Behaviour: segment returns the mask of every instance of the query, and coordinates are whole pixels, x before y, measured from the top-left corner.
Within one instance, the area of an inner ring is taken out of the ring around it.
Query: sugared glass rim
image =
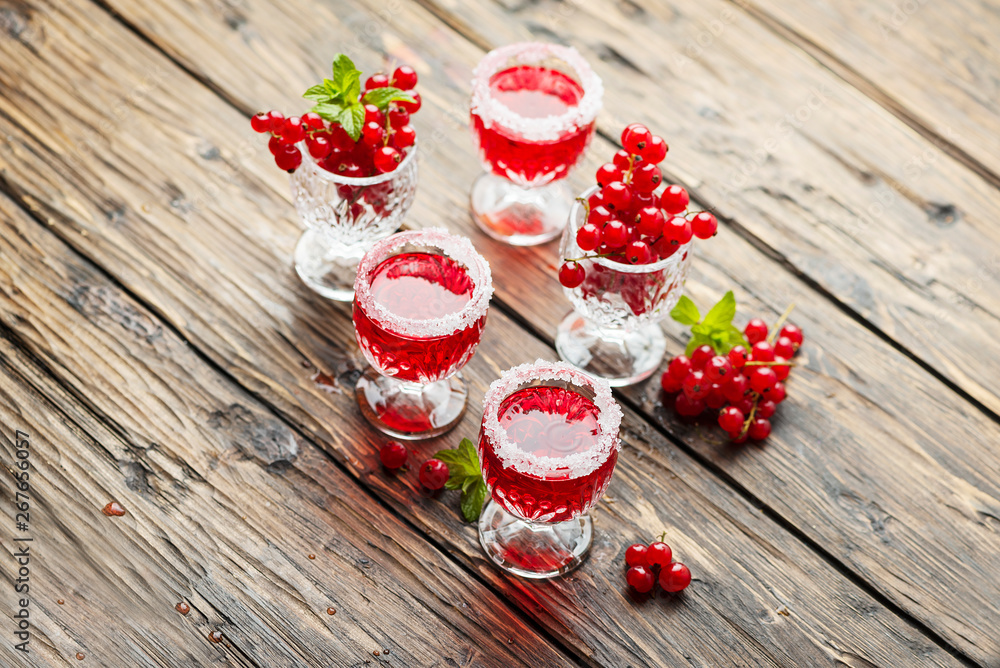
[[[314,171],[321,179],[339,184],[354,186],[371,186],[389,181],[400,174],[415,158],[417,150],[417,144],[415,139],[414,145],[408,147],[406,155],[393,171],[384,173],[369,177],[349,177],[341,176],[323,168],[311,155],[304,141],[298,144],[303,156],[303,161],[309,161]]]
[[[427,228],[400,232],[378,241],[366,252],[359,264],[355,284],[355,301],[369,317],[385,330],[405,337],[421,339],[443,337],[467,328],[486,315],[493,290],[490,267],[487,261],[478,253],[469,239],[452,234],[443,228]],[[376,301],[371,291],[370,275],[389,254],[407,244],[438,248],[447,256],[464,265],[470,278],[474,284],[473,293],[468,303],[459,311],[432,319],[415,319],[402,317],[390,312],[381,304]]]
[[[505,468],[512,467],[518,472],[539,477],[564,472],[569,468],[570,480],[591,474],[607,461],[613,451],[620,450],[619,429],[623,413],[613,398],[610,385],[604,380],[590,375],[563,362],[552,362],[539,359],[532,363],[521,364],[505,371],[490,386],[484,398],[483,408],[484,412],[483,427],[488,442]],[[600,433],[597,443],[586,451],[559,458],[524,452],[509,440],[506,430],[500,424],[498,415],[501,402],[524,384],[539,381],[563,381],[581,387],[589,387],[594,393],[594,403],[598,410],[597,420]]]
[[[640,274],[659,271],[681,262],[685,253],[692,252],[694,237],[692,240],[680,247],[670,256],[653,263],[635,265],[616,261],[609,258],[597,258],[590,261],[622,273]],[[582,224],[577,222],[584,205],[578,199],[573,202],[569,215],[569,219],[565,234],[574,235]],[[592,186],[579,197],[585,200],[598,190],[601,186]],[[576,244],[574,236],[571,243]]]
[[[471,111],[479,116],[487,129],[497,124],[516,133],[528,141],[557,141],[572,125],[581,128],[593,122],[602,105],[603,91],[602,81],[579,52],[574,47],[538,42],[521,42],[497,48],[486,54],[473,71]],[[550,56],[557,57],[574,69],[584,93],[578,104],[559,115],[551,115],[544,118],[526,118],[511,110],[491,95],[490,78],[514,56],[526,64],[538,63]]]

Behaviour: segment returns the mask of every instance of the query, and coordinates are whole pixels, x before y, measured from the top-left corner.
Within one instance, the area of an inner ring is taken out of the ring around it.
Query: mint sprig
[[[476,522],[480,516],[487,494],[487,488],[482,476],[478,455],[475,446],[471,440],[464,438],[457,449],[447,449],[438,451],[434,457],[446,463],[449,468],[449,478],[445,485],[445,489],[452,490],[461,490],[461,511],[464,518],[467,522]]]
[[[398,101],[415,102],[414,98],[398,88],[390,87],[376,89],[369,91],[361,98],[361,73],[350,58],[344,54],[338,54],[333,61],[331,79],[324,79],[323,83],[312,86],[303,94],[304,98],[315,102],[312,111],[331,123],[339,123],[355,142],[360,138],[364,124],[365,115],[364,104],[374,104],[384,112],[390,103]]]
[[[692,335],[684,353],[690,356],[695,349],[703,345],[710,345],[717,354],[724,354],[737,345],[742,345],[748,349],[750,347],[742,331],[731,323],[736,313],[736,301],[732,291],[728,291],[717,304],[713,306],[703,319],[696,305],[686,295],[682,296],[670,314],[672,319],[682,324],[690,326]]]

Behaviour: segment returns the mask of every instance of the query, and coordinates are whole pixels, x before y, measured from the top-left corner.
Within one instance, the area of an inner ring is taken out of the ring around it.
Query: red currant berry
[[[632,193],[628,186],[619,181],[610,183],[602,188],[602,195],[606,208],[612,212],[623,211],[628,211],[631,203]]]
[[[751,345],[763,340],[766,339],[768,332],[767,324],[760,318],[752,318],[747,324],[744,330],[744,334]]]
[[[602,242],[602,234],[601,227],[589,222],[578,229],[576,236],[576,242],[578,247],[584,251],[591,251],[596,249]]]
[[[305,138],[305,128],[302,119],[297,116],[292,116],[285,120],[281,134],[283,141],[290,144],[294,144]]]
[[[392,135],[391,140],[393,146],[398,149],[404,149],[413,146],[416,140],[416,132],[412,125],[405,125],[401,127],[396,128]]]
[[[656,252],[660,259],[665,259],[676,253],[680,246],[676,244],[665,236],[662,236],[653,243],[653,250]]]
[[[366,123],[363,127],[361,139],[364,144],[370,147],[378,147],[382,146],[384,142],[385,132],[382,126],[374,121]]]
[[[613,163],[606,163],[597,169],[596,176],[596,181],[599,186],[603,187],[614,182],[619,182],[623,180],[624,173],[622,169],[617,166]]]
[[[559,282],[565,287],[569,289],[573,289],[581,285],[585,278],[585,270],[578,262],[565,262],[560,267],[558,274]]]
[[[672,551],[668,544],[661,541],[657,541],[650,544],[647,551],[647,560],[650,566],[665,567],[670,565],[672,558]]]
[[[270,110],[267,115],[270,121],[270,131],[280,135],[284,127],[285,118],[281,111],[275,110]]]
[[[656,135],[652,135],[650,142],[639,154],[643,161],[653,164],[659,164],[665,157],[669,149],[667,143],[660,137]]]
[[[410,119],[410,114],[404,109],[397,107],[392,107],[388,113],[390,126],[393,128],[400,128],[408,124]]]
[[[771,432],[771,425],[768,419],[761,417],[756,417],[750,425],[748,431],[748,435],[750,439],[759,441],[767,438]]]
[[[686,190],[682,187],[678,185],[669,185],[660,196],[660,205],[663,210],[670,214],[676,214],[680,213],[686,209],[689,203],[689,196]]]
[[[389,77],[381,73],[370,76],[365,83],[365,90],[369,91],[374,89],[388,87],[390,84]]]
[[[741,430],[737,432],[730,432],[728,435],[730,439],[733,444],[743,444],[747,442],[748,438],[748,433]]]
[[[652,140],[652,134],[643,124],[631,124],[623,131],[621,139],[624,149],[631,154],[641,154]]]
[[[352,150],[357,146],[354,140],[340,124],[335,124],[330,126],[329,133],[331,142],[334,148],[339,151],[348,151]]]
[[[633,170],[631,184],[634,191],[645,194],[650,194],[659,186],[662,181],[662,175],[659,168],[655,165],[651,163],[643,162]]]
[[[661,235],[665,221],[665,219],[660,209],[656,207],[651,206],[640,209],[636,217],[636,229],[642,235],[655,238]]]
[[[599,188],[588,197],[588,206],[590,211],[592,211],[597,207],[604,205],[602,190]]]
[[[591,208],[586,222],[593,224],[599,228],[603,228],[608,222],[614,219],[614,215],[604,205],[600,205]]]
[[[418,76],[415,70],[411,67],[403,65],[396,68],[392,75],[391,82],[393,86],[402,90],[409,90],[415,87],[418,81]]]
[[[770,400],[760,400],[758,403],[755,415],[759,418],[770,418],[776,412],[776,404]]]
[[[384,113],[379,108],[379,107],[373,104],[364,104],[365,114],[365,123],[374,122],[378,123],[380,126],[384,126],[385,120]]]
[[[705,399],[711,391],[711,385],[706,379],[703,371],[698,370],[690,373],[685,379],[683,383],[683,390],[685,395],[690,399],[696,401],[701,401]]]
[[[691,239],[693,234],[690,222],[686,219],[680,216],[676,216],[666,221],[663,231],[664,238],[668,239],[670,243],[678,247],[688,243]]]
[[[402,154],[396,149],[388,146],[384,146],[375,151],[374,158],[374,164],[376,169],[381,173],[386,173],[395,170],[402,160]]]
[[[691,581],[691,574],[687,566],[679,562],[672,564],[668,567],[661,570],[659,577],[659,584],[663,590],[672,593],[681,591],[687,587]]]
[[[629,243],[626,249],[626,258],[630,264],[649,264],[653,259],[653,252],[648,243],[640,240]]]
[[[773,361],[775,357],[775,352],[773,346],[765,340],[754,343],[751,350],[750,359],[754,361],[767,362]]]
[[[411,115],[417,112],[422,107],[422,102],[420,94],[412,90],[407,90],[406,93],[415,101],[411,102],[404,100],[397,100],[394,104],[406,110]]]
[[[745,418],[744,414],[737,408],[733,406],[727,406],[720,411],[718,421],[719,426],[726,432],[733,433],[742,430],[743,425]]]
[[[325,130],[325,123],[321,116],[314,112],[307,112],[301,116],[304,125],[309,130],[316,131]]]
[[[661,386],[665,393],[672,394],[679,392],[682,390],[683,379],[674,378],[668,372],[664,372],[661,377]]]
[[[752,368],[748,376],[750,388],[759,394],[763,394],[772,389],[778,381],[774,370],[766,366],[758,366]]]
[[[613,158],[613,164],[617,166],[623,173],[630,169],[632,165],[632,159],[630,154],[624,150],[618,150]]]
[[[778,381],[767,394],[767,398],[777,404],[782,402],[786,397],[786,391],[784,383],[780,381]]]
[[[734,403],[741,401],[745,396],[749,386],[749,382],[747,377],[741,373],[734,372],[727,383],[723,387],[723,392],[726,398],[729,402]]]
[[[404,445],[396,441],[392,441],[382,446],[379,453],[381,462],[387,469],[397,469],[405,465],[408,457],[408,451]]]
[[[648,565],[647,556],[647,545],[637,543],[629,546],[626,551],[625,556],[626,564],[631,567]]]
[[[803,335],[800,328],[793,324],[786,324],[779,333],[779,337],[785,337],[790,340],[796,352],[803,342]]]
[[[602,234],[603,243],[612,249],[618,249],[624,247],[629,238],[629,231],[626,225],[617,219],[612,219],[603,227]]]
[[[320,160],[326,157],[332,150],[332,146],[328,138],[323,135],[320,134],[306,139],[306,145],[311,156],[316,160]]]
[[[708,345],[702,345],[694,350],[691,356],[692,369],[697,370],[702,370],[715,355],[714,349]]]
[[[644,594],[649,592],[653,589],[656,579],[651,569],[645,566],[640,565],[631,568],[627,571],[626,576],[627,583],[636,591]]]
[[[290,173],[295,171],[300,165],[303,158],[300,151],[296,146],[289,144],[283,144],[280,151],[274,156],[276,164],[279,168]]]
[[[422,464],[419,471],[419,480],[422,485],[428,489],[433,490],[442,489],[449,478],[449,468],[444,462],[438,459],[429,459]]]
[[[747,349],[741,345],[737,345],[730,349],[728,356],[729,361],[734,369],[742,369],[749,357]]]
[[[707,409],[717,410],[723,407],[727,402],[721,386],[717,384],[712,384],[710,393],[704,400]]]
[[[776,364],[772,366],[779,381],[784,381],[790,375],[791,367],[789,364]],[[787,362],[787,359],[781,356],[776,356],[774,362]]]
[[[795,347],[791,339],[785,336],[779,336],[774,345],[773,349],[775,356],[780,356],[786,359],[790,359],[795,353]]]
[[[275,156],[280,152],[285,144],[281,141],[280,137],[272,135],[268,142],[268,147],[272,155]]]
[[[700,415],[705,409],[705,403],[701,400],[692,400],[683,392],[676,395],[674,407],[677,413],[684,417],[694,417]]]
[[[711,212],[703,211],[695,215],[692,219],[692,229],[695,236],[703,240],[709,239],[717,233],[718,226],[718,222],[715,216]]]
[[[706,378],[709,382],[716,383],[721,383],[727,380],[731,376],[733,371],[732,366],[727,357],[719,355],[716,355],[710,359],[704,368]]]
[[[686,355],[678,355],[669,362],[667,371],[671,377],[682,380],[689,374],[692,369],[692,362]]]
[[[754,396],[748,395],[742,399],[731,404],[740,410],[745,415],[749,415],[754,406]]]
[[[251,127],[255,132],[262,133],[270,131],[271,127],[271,120],[267,112],[260,112],[251,117]]]

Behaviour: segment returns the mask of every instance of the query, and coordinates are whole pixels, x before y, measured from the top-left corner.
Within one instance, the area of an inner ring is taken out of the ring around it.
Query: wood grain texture
[[[963,0],[953,3],[876,1],[872,2],[779,2],[761,0],[740,3],[768,22],[794,33],[792,39],[813,57],[937,143],[949,146],[949,154],[963,153],[978,164],[995,185],[1000,184],[1000,61],[994,41],[1000,32],[1000,15],[994,2],[975,0]]]
[[[740,457],[717,442],[711,432],[684,431],[685,442],[905,609],[972,655],[991,662],[1000,651],[991,632],[1000,596],[995,586],[997,538],[992,519],[998,507],[995,443],[1000,437],[994,424],[887,345],[871,335],[738,236],[727,231],[699,250],[707,263],[697,268],[692,291],[703,305],[736,282],[748,312],[779,313],[789,301],[797,301],[816,355],[808,364],[815,377],[796,372],[794,396],[767,451]],[[254,35],[254,49],[240,48],[240,39],[227,37],[221,17],[211,12],[123,2],[120,9],[141,24],[157,26],[149,35],[246,108],[276,105],[315,76],[316,57],[297,64],[282,62],[283,74],[294,82],[264,95],[267,84],[255,79],[253,69],[268,67],[269,54],[294,41],[300,50],[314,55],[337,33],[351,47],[348,30],[374,26],[364,44],[415,64],[425,77],[426,118],[420,131],[433,140],[433,159],[425,162],[414,221],[436,220],[443,214],[454,228],[470,230],[465,211],[465,194],[477,168],[463,128],[469,71],[481,53],[430,16],[409,5],[396,5],[394,13],[347,11],[342,23],[326,5],[318,8],[320,19],[309,29],[282,34],[282,17],[263,3],[242,14],[241,36]],[[517,250],[499,247],[480,237],[483,250],[493,262],[500,296],[542,333],[550,333],[566,307],[557,287],[545,277],[553,249]],[[543,33],[546,25],[598,36],[626,30],[612,21],[610,30],[597,31],[598,18],[547,12],[544,6],[523,8],[524,22],[534,33],[493,13],[473,24],[496,26],[489,39],[505,41]],[[894,129],[882,149],[871,139],[850,150],[895,152],[899,136],[920,142],[867,106],[864,118],[847,115],[862,126],[869,115]],[[658,394],[652,385],[630,395],[670,429],[676,428],[657,407]],[[629,76],[612,57],[607,64],[596,56],[591,59],[608,80]],[[213,42],[194,44],[183,38],[189,23],[198,25],[195,34],[219,33]],[[823,180],[829,161],[813,161],[798,177]],[[948,343],[949,354],[967,355],[990,370],[992,361]],[[688,169],[689,148],[678,156],[676,144],[668,163]],[[745,147],[749,140],[732,138],[742,125],[726,128],[732,147]],[[748,207],[737,220],[772,221]],[[925,331],[925,341],[946,347],[937,331]],[[964,544],[977,559],[967,559],[953,550],[953,544]],[[378,61],[370,52],[357,53],[367,69]],[[859,278],[852,291],[872,295],[868,285]],[[899,527],[888,537],[883,527],[890,516]],[[811,76],[793,60],[789,66],[797,77]],[[858,266],[879,264],[851,251]],[[768,202],[786,202],[780,193],[767,191]],[[193,55],[203,48],[214,56],[195,62]],[[679,122],[664,113],[656,127]],[[609,156],[609,146],[598,141],[594,148]],[[972,326],[956,335],[983,335]],[[681,138],[702,136],[689,129],[676,135]],[[742,98],[760,95],[747,85]],[[827,251],[816,248],[816,255],[832,262]],[[584,171],[590,171],[599,157],[592,155]],[[629,94],[618,90],[614,105]],[[486,5],[461,5],[470,12]],[[633,100],[637,109],[656,109]],[[436,39],[421,43],[421,36],[430,34]],[[419,53],[403,45],[421,44]]]
[[[334,453],[352,473],[433,539],[449,546],[460,559],[561,638],[587,663],[605,665],[723,665],[829,665],[871,662],[878,664],[957,665],[955,659],[841,576],[803,545],[629,412],[624,433],[625,447],[609,496],[596,513],[600,533],[588,566],[569,578],[547,584],[505,579],[482,559],[473,527],[458,522],[454,497],[424,498],[412,478],[389,477],[378,467],[371,431],[361,431],[350,394],[319,388],[300,363],[307,358],[338,377],[347,391],[361,357],[353,346],[346,310],[310,297],[285,266],[297,228],[285,213],[267,217],[287,205],[255,177],[263,162],[233,168],[231,178],[245,188],[202,204],[195,215],[185,216],[185,193],[197,194],[218,163],[229,160],[244,120],[202,87],[169,69],[169,89],[131,107],[130,121],[104,145],[109,162],[93,162],[93,172],[76,175],[58,154],[76,147],[50,144],[50,138],[96,136],[86,119],[127,91],[145,67],[170,65],[125,33],[108,26],[93,30],[83,1],[45,7],[45,32],[62,36],[37,58],[15,50],[19,65],[30,64],[39,77],[18,88],[23,93],[54,72],[73,70],[60,49],[87,54],[111,71],[92,73],[42,137],[4,123],[13,140],[4,162],[5,184],[60,236],[101,265],[160,315],[223,370],[254,386],[254,391]],[[663,531],[699,576],[685,596],[646,602],[631,600],[622,580],[621,560],[625,544]],[[494,311],[482,347],[467,371],[475,398],[505,366],[552,351]],[[65,382],[85,388],[108,382],[80,369],[71,345],[50,352],[49,342],[22,323],[15,329],[34,353],[67,370]],[[453,436],[417,446],[422,456],[476,429],[479,406],[474,400],[463,424]],[[115,400],[102,400],[101,409],[137,431],[136,418],[120,412]],[[179,122],[178,104],[197,116],[197,123]],[[135,349],[119,363],[128,365],[150,353]],[[11,236],[18,239],[43,232],[37,224]],[[111,219],[102,212],[108,201],[120,203]],[[141,139],[149,155],[128,150]],[[111,165],[130,160],[131,170],[118,171]],[[181,141],[184,128],[199,140]],[[30,112],[30,95],[18,100]]]
[[[0,198],[0,421],[3,464],[14,461],[12,441],[15,428],[31,434],[31,588],[34,665],[61,665],[81,650],[92,664],[114,666],[246,665],[251,666],[385,665],[406,666],[525,666],[574,664],[509,609],[508,605],[344,474],[322,451],[205,362],[172,331],[5,198]],[[12,480],[5,470],[2,507],[13,518]],[[100,509],[114,499],[127,509],[125,517],[106,517]],[[4,665],[25,665],[5,641],[0,649]],[[9,521],[0,528],[4,548],[13,553]],[[193,608],[185,618],[173,608],[181,600]],[[224,643],[209,642],[208,632],[222,631]]]

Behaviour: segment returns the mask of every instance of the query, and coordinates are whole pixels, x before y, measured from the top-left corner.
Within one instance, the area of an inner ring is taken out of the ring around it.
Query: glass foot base
[[[363,415],[371,424],[384,433],[401,440],[416,440],[430,438],[444,433],[456,426],[465,411],[468,394],[467,385],[460,372],[444,380],[427,384],[411,383],[383,376],[369,366],[358,382],[356,388],[356,398]]]
[[[484,509],[478,524],[480,542],[489,558],[505,571],[522,577],[536,579],[551,578],[571,571],[582,563],[591,546],[593,538],[592,522],[588,514],[567,522],[551,523],[539,523],[529,522],[510,514],[491,499]]]
[[[660,366],[666,349],[666,338],[660,326],[654,323],[629,331],[621,329],[602,329],[596,324],[574,311],[564,318],[558,328],[555,344],[562,360],[590,374],[607,380],[611,386],[617,387],[635,384],[647,378]]]
[[[570,209],[573,203],[573,194],[564,180],[533,188],[522,188],[505,178],[484,172],[475,182],[472,189],[470,201],[473,218],[484,232],[495,239],[516,246],[528,246],[544,243],[558,237],[567,223]]]
[[[355,254],[345,256],[334,253],[330,243],[322,232],[308,228],[301,236],[294,251],[294,266],[299,277],[306,285],[319,294],[329,299],[344,302],[352,302],[354,297],[354,283],[358,264],[363,254],[360,250]]]

